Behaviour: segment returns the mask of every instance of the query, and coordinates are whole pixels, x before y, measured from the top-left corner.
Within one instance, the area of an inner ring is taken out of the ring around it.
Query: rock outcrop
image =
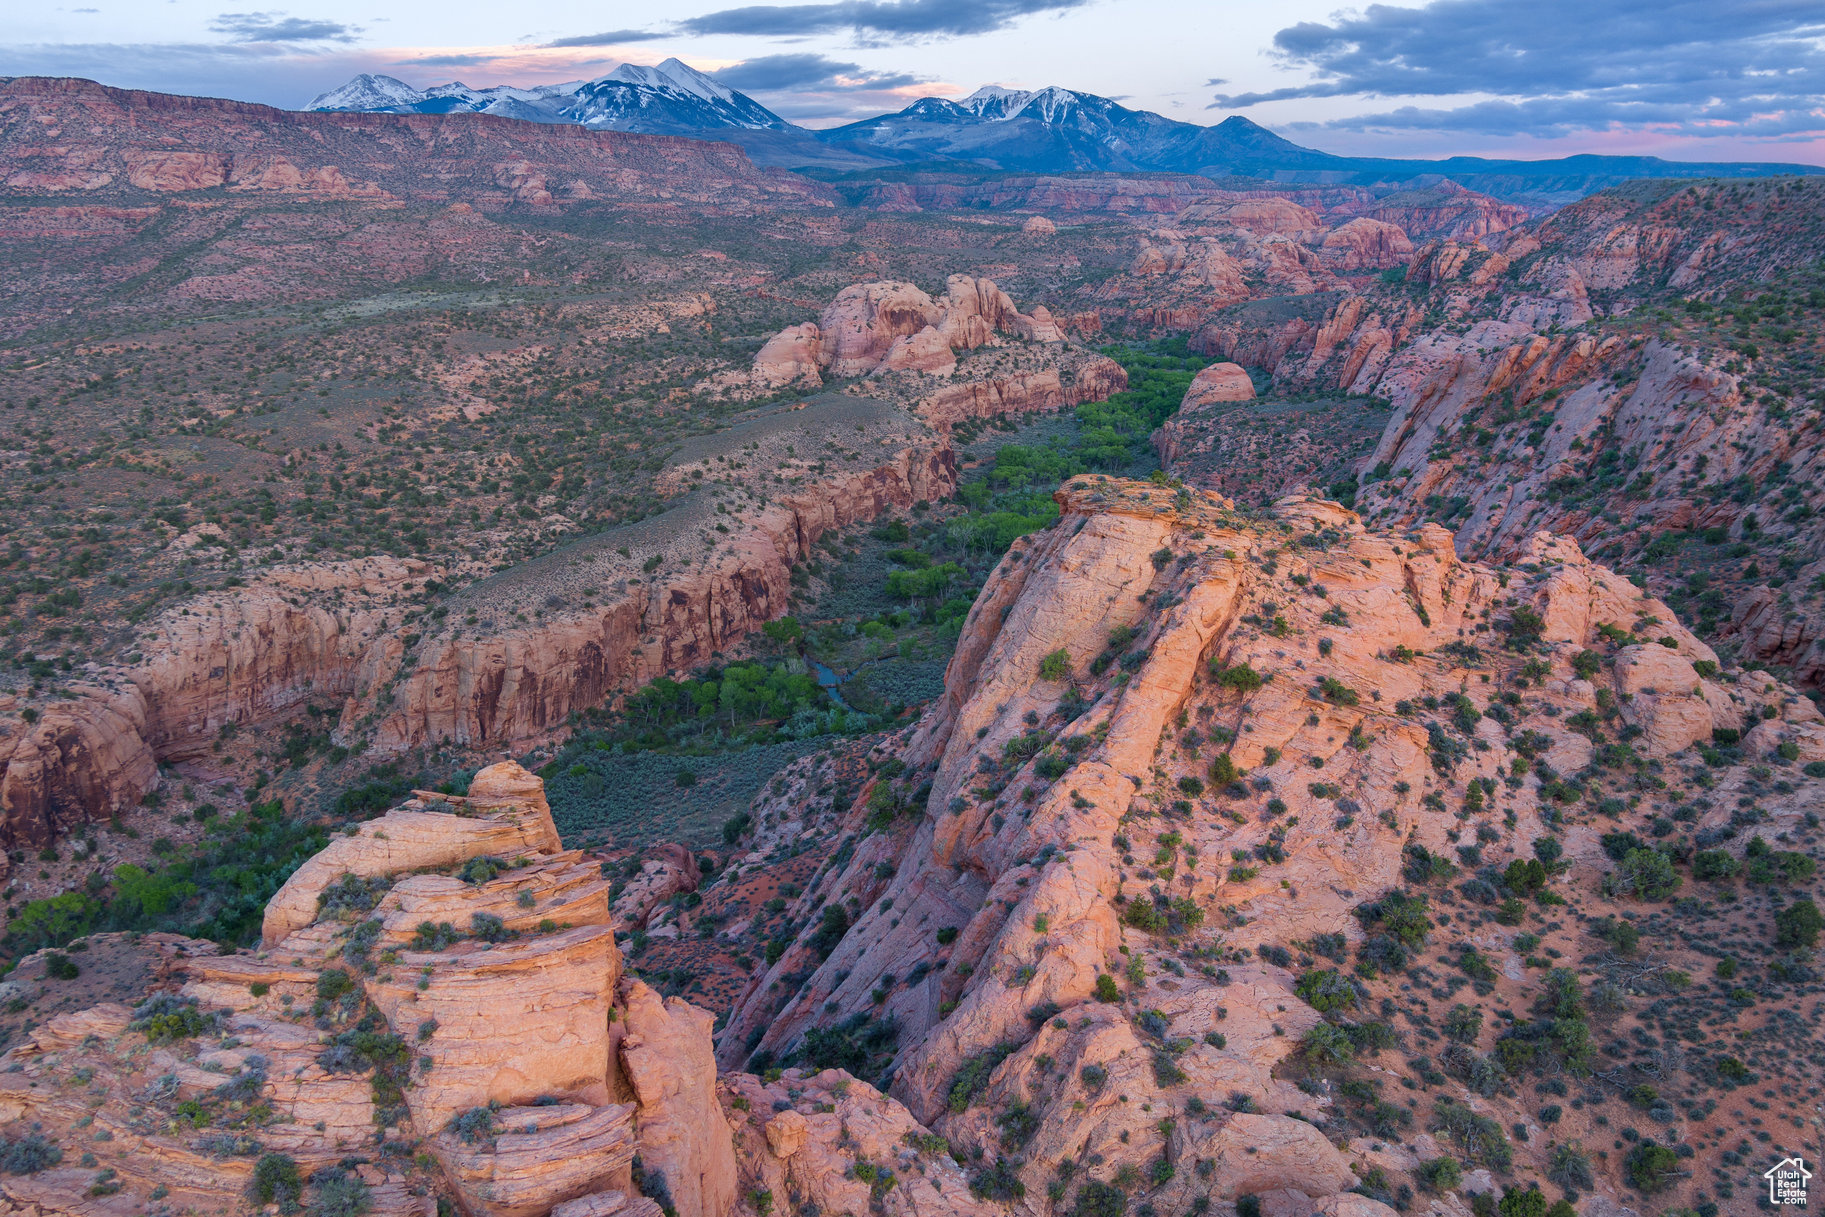
[[[913,809],[801,896],[806,933],[751,982],[719,1041],[723,1065],[799,1060],[816,1032],[889,1024],[898,1041],[882,1071],[911,1116],[959,1145],[1007,1145],[1009,1112],[1019,1112],[1023,1154],[1002,1164],[1035,1197],[1055,1182],[1050,1163],[1074,1163],[1050,1202],[1068,1209],[1073,1189],[1154,1172],[1150,1204],[1178,1212],[1194,1202],[1289,1191],[1311,1206],[1353,1186],[1352,1158],[1314,1127],[1328,1100],[1283,1080],[1295,1044],[1322,1021],[1269,949],[1276,942],[1363,941],[1362,909],[1397,884],[1413,849],[1448,852],[1467,814],[1495,871],[1555,830],[1531,788],[1591,752],[1579,725],[1626,702],[1629,731],[1658,755],[1698,739],[1697,701],[1719,726],[1765,718],[1785,740],[1825,730],[1817,708],[1779,683],[1714,679],[1716,657],[1651,596],[1585,558],[1569,540],[1539,534],[1505,571],[1461,561],[1442,527],[1379,535],[1339,505],[1298,495],[1256,523],[1210,495],[1115,479],[1079,476],[1060,489],[1058,525],[1016,543],[980,594],[950,662],[943,695],[895,751],[903,772],[883,777]],[[762,1129],[784,1171],[810,1135],[798,1120]],[[833,945],[812,908],[849,908],[848,931]],[[1606,642],[1649,620],[1659,640],[1644,648]],[[1521,679],[1535,687],[1519,711],[1502,693]],[[851,827],[887,804],[863,791]],[[1779,815],[1797,818],[1811,787],[1788,796]]]
[[[0,735],[0,846],[42,846],[81,824],[106,818],[136,804],[158,784],[157,759],[148,739],[146,701],[138,687],[118,679],[109,686],[78,684],[71,689],[73,700],[47,701],[38,706],[20,707],[13,697],[0,702],[0,712],[29,710],[32,719],[8,717]]]
[[[509,761],[478,772],[464,797],[424,793],[334,842],[294,873],[269,905],[261,950],[217,955],[213,944],[170,939],[173,967],[188,978],[180,994],[154,995],[137,1009],[111,1004],[59,1016],[7,1054],[0,1117],[9,1134],[113,1143],[99,1193],[141,1205],[159,1200],[228,1209],[244,1203],[255,1158],[281,1155],[296,1173],[279,1200],[289,1204],[303,1187],[357,1187],[368,1211],[433,1217],[441,1193],[479,1217],[654,1217],[660,1209],[638,1186],[687,1217],[725,1217],[734,1207],[737,1174],[732,1136],[719,1104],[708,1013],[622,977],[601,869],[558,843],[539,779]],[[53,1212],[86,1212],[79,1199],[98,1177],[92,1169],[37,1172],[0,1185],[7,1199]],[[426,1155],[365,1157],[350,1184],[348,1159],[394,1126],[423,1140]],[[38,1083],[56,1067],[80,1068],[100,1104]]]
[[[935,300],[910,282],[884,281],[856,284],[839,291],[817,322],[789,327],[769,340],[756,357],[751,375],[754,384],[767,389],[798,383],[821,384],[820,372],[841,379],[899,371],[948,376],[956,367],[956,353],[1000,342],[1003,335],[1044,343],[1062,342],[1065,334],[1042,307],[1026,315],[990,280],[955,274],[948,279],[945,295]]]

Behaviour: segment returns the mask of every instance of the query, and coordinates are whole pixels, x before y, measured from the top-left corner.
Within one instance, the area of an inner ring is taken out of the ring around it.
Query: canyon
[[[0,1215],[252,1212],[490,1217],[925,1215],[1312,1217],[1715,1217],[1745,1204],[1758,1154],[1803,1146],[1821,1044],[1816,889],[1825,796],[1825,363],[1824,187],[1805,177],[1633,182],[1557,207],[1402,179],[1343,183],[916,166],[789,174],[726,144],[455,114],[305,113],[19,77],[0,82],[0,239],[19,282],[0,320],[0,829],[7,924],[0,946]]]
[[[1361,1182],[1417,1166],[1376,1137],[1352,1134],[1349,1093],[1304,1083],[1323,1043],[1362,1025],[1312,1007],[1314,975],[1268,949],[1290,940],[1382,960],[1354,982],[1380,993],[1409,965],[1386,954],[1415,866],[1473,827],[1490,875],[1548,856],[1546,892],[1592,900],[1606,862],[1598,826],[1551,791],[1572,770],[1594,791],[1646,764],[1683,785],[1682,756],[1724,730],[1740,733],[1742,762],[1719,761],[1713,796],[1748,787],[1752,757],[1825,762],[1825,716],[1790,688],[1759,674],[1727,669],[1658,602],[1548,533],[1532,537],[1513,567],[1466,563],[1442,527],[1381,533],[1333,502],[1293,495],[1255,519],[1203,491],[1084,475],[1059,488],[1060,521],[1007,553],[969,615],[937,703],[873,747],[870,780],[825,823],[786,829],[847,839],[800,898],[806,911],[850,909],[833,942],[820,918],[748,987],[712,1045],[711,1015],[624,974],[606,869],[558,840],[539,779],[509,761],[480,770],[462,795],[425,791],[338,836],[288,878],[266,907],[261,944],[235,953],[169,934],[147,941],[165,986],[139,1000],[60,1013],[7,1051],[6,1131],[50,1146],[69,1141],[94,1107],[38,1080],[77,1069],[107,1120],[107,1193],[201,1205],[355,1190],[372,1212],[427,1212],[435,1193],[476,1214],[759,1213],[777,1201],[900,1212],[1053,1212],[1138,1188],[1157,1209],[1254,1203],[1364,1217],[1396,1211]],[[58,1166],[0,1179],[9,1203],[76,1212],[95,1171]],[[1760,792],[1763,830],[1786,837],[1820,799],[1819,777]],[[823,1047],[866,1021],[892,1041],[881,1064],[818,1065]],[[754,854],[733,853],[723,880],[757,864],[774,825],[803,806],[789,790],[757,805]],[[375,1124],[426,1147],[417,1157],[349,1158]],[[1450,1125],[1421,1137],[1420,1153],[1482,1152]],[[1546,1148],[1525,1139],[1500,1168],[1546,1171]],[[1633,761],[1592,764],[1611,729],[1633,742]],[[1727,835],[1732,814],[1721,797],[1690,828]],[[121,1119],[126,1093],[145,1091],[156,1119]],[[1435,924],[1424,919],[1399,931],[1417,956]],[[1448,1191],[1426,1202],[1440,1216],[1470,1211]],[[1372,1006],[1345,983],[1330,1010]]]

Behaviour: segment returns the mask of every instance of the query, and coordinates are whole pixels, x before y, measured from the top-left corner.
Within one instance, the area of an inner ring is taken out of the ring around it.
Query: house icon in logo
[[[1807,1206],[1807,1184],[1813,1174],[1806,1169],[1803,1158],[1796,1156],[1782,1160],[1763,1174],[1769,1185],[1769,1201],[1771,1205],[1790,1205],[1802,1207]]]

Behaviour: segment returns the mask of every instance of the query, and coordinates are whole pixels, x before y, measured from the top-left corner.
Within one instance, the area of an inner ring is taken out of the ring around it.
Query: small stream
[[[840,685],[846,678],[820,661],[808,658],[807,661],[810,665],[819,686],[824,689],[835,703],[846,711],[852,709],[841,696]]]

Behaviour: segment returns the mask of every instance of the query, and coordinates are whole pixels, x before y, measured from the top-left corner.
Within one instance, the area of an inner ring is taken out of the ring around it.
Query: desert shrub
[[[1412,896],[1401,890],[1395,890],[1376,901],[1358,907],[1355,911],[1357,917],[1364,922],[1366,930],[1372,928],[1390,936],[1406,947],[1417,947],[1423,943],[1433,924],[1427,916],[1427,901],[1424,895]]]
[[[849,918],[843,907],[835,903],[826,904],[822,911],[818,928],[807,941],[807,945],[822,959],[826,959],[835,949],[850,928]]]
[[[1119,1002],[1121,998],[1119,989],[1113,977],[1106,972],[1098,975],[1094,988],[1094,997],[1099,1001],[1107,1003]]]
[[[1547,1217],[1549,1203],[1536,1184],[1530,1184],[1526,1189],[1510,1188],[1505,1191],[1498,1207],[1498,1217]]]
[[[324,1001],[334,1001],[351,992],[354,988],[354,981],[346,970],[338,968],[330,968],[319,972],[315,985],[317,996]]]
[[[829,1068],[843,1069],[864,1080],[875,1081],[890,1061],[897,1045],[898,1027],[894,1019],[876,1019],[858,1011],[834,1027],[809,1029],[790,1059],[795,1063],[814,1071]]]
[[[1039,676],[1041,680],[1051,682],[1063,681],[1069,674],[1070,664],[1070,656],[1067,650],[1061,648],[1047,654],[1041,659],[1039,667]]]
[[[280,1153],[267,1153],[258,1160],[249,1181],[248,1190],[250,1197],[259,1204],[276,1204],[282,1214],[297,1213],[303,1185],[301,1173],[295,1161],[287,1155]]]
[[[1512,1163],[1512,1151],[1500,1123],[1493,1119],[1479,1115],[1468,1107],[1447,1099],[1441,1099],[1435,1104],[1434,1113],[1435,1127],[1447,1134],[1468,1159],[1498,1170],[1506,1171]]]
[[[1694,855],[1691,866],[1694,878],[1706,882],[1723,882],[1735,877],[1743,870],[1741,861],[1724,850],[1703,850]]]
[[[1312,969],[1301,976],[1295,987],[1296,994],[1321,1014],[1354,1007],[1361,995],[1355,983],[1335,970],[1322,970]]]
[[[1320,1068],[1342,1065],[1353,1059],[1356,1047],[1346,1031],[1332,1023],[1320,1023],[1310,1030],[1301,1042],[1301,1052],[1307,1061]]]
[[[379,876],[364,878],[345,872],[337,881],[318,895],[319,910],[326,915],[353,914],[358,915],[372,910],[391,885],[391,879]]]
[[[458,877],[467,884],[479,885],[494,879],[506,866],[500,859],[490,856],[479,856],[468,859],[458,871]]]
[[[1123,1192],[1110,1184],[1091,1180],[1078,1189],[1071,1212],[1071,1217],[1121,1217],[1126,1208],[1127,1198]]]
[[[1794,902],[1775,914],[1776,946],[1795,948],[1810,948],[1816,945],[1825,926],[1825,919],[1812,899],[1806,898]]]
[[[1157,1048],[1153,1053],[1151,1063],[1155,1084],[1162,1088],[1166,1088],[1178,1085],[1184,1082],[1188,1076],[1177,1065],[1171,1053]]]
[[[129,1029],[144,1032],[151,1043],[165,1043],[206,1034],[216,1029],[220,1022],[220,1015],[200,1010],[194,999],[161,992],[136,1007]]]
[[[1484,1017],[1479,1009],[1461,1004],[1456,1004],[1448,1014],[1445,1021],[1444,1030],[1449,1039],[1462,1043],[1472,1043],[1479,1037]]]
[[[1612,895],[1627,893],[1640,900],[1649,901],[1665,900],[1678,889],[1682,882],[1668,856],[1652,848],[1636,848],[1628,850],[1618,868],[1605,879],[1605,891]]]
[[[1246,663],[1226,668],[1213,658],[1210,665],[1215,683],[1220,687],[1246,695],[1260,689],[1264,682],[1264,677]]]
[[[1627,921],[1611,917],[1604,917],[1594,924],[1591,931],[1593,935],[1606,942],[1620,954],[1631,957],[1637,950],[1640,937],[1639,929]]]
[[[314,1194],[308,1209],[309,1217],[359,1217],[371,1207],[371,1198],[368,1186],[359,1176],[336,1167],[324,1167],[310,1176]]]
[[[1026,1189],[1017,1172],[1019,1163],[998,1155],[992,1164],[976,1172],[970,1179],[969,1186],[972,1193],[981,1198],[1003,1202],[1010,1202],[1023,1196]]]
[[[497,1127],[495,1119],[495,1108],[493,1104],[467,1109],[451,1119],[447,1128],[467,1145],[490,1144]]]
[[[993,1071],[1018,1045],[1010,1043],[1001,1043],[965,1059],[955,1074],[948,1095],[948,1107],[953,1112],[960,1113],[967,1110],[976,1097],[987,1085]]]
[[[1449,1156],[1441,1156],[1421,1163],[1415,1174],[1421,1186],[1430,1192],[1441,1193],[1456,1189],[1462,1181],[1462,1170],[1457,1161]]]
[[[415,927],[411,945],[414,950],[426,952],[441,952],[461,938],[460,932],[456,930],[450,922],[434,923],[425,920]]]
[[[6,1141],[0,1145],[0,1170],[15,1175],[30,1175],[57,1165],[63,1158],[63,1151],[36,1129],[21,1138]]]
[[[1671,1185],[1679,1171],[1679,1157],[1673,1149],[1644,1138],[1631,1149],[1625,1158],[1624,1169],[1631,1186],[1644,1193],[1650,1194],[1664,1190]]]
[[[503,919],[496,915],[479,911],[472,914],[470,931],[473,937],[480,941],[491,943],[499,943],[513,936],[505,926]]]

